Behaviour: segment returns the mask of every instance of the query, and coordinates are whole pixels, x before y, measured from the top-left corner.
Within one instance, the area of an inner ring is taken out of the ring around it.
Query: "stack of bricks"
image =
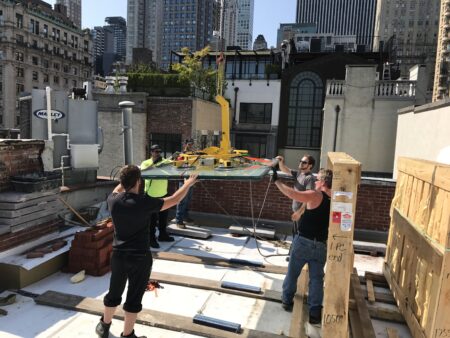
[[[94,276],[101,276],[110,271],[110,261],[112,250],[112,245],[114,229],[111,222],[110,222],[82,232],[76,233],[69,252],[69,263],[66,272],[77,273],[82,270],[85,270],[86,274]]]

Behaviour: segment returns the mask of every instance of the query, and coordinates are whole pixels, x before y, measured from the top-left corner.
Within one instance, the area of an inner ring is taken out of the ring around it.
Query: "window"
[[[324,93],[322,80],[316,73],[310,72],[300,72],[291,83],[289,90],[288,111],[287,132],[286,145],[289,146],[315,148],[320,148],[321,140],[323,97]]]
[[[23,92],[24,92],[24,85],[22,84],[17,83],[16,86],[16,93],[19,94]]]
[[[17,77],[24,77],[24,69],[19,67],[17,69]]]
[[[53,76],[53,82],[54,84],[58,84],[59,86],[59,77],[57,76]]]
[[[43,81],[44,83],[48,83],[49,81],[49,75],[48,74],[44,74],[43,77]]]
[[[253,156],[264,158],[267,156],[267,137],[263,135],[251,135],[235,134],[235,148],[238,149],[247,150]]]
[[[272,104],[270,103],[241,103],[240,106],[239,122],[242,123],[268,124],[271,124]]]
[[[182,134],[169,134],[155,133],[151,133],[149,138],[150,142],[149,147],[154,144],[158,144],[162,148],[163,152],[162,156],[166,158],[171,156],[175,151],[180,151],[182,144]]]
[[[24,54],[21,52],[16,52],[16,61],[19,61],[23,62],[24,60]]]
[[[33,81],[38,81],[39,78],[38,73],[37,71],[33,71],[32,73],[32,77]]]
[[[22,29],[23,27],[23,15],[16,13],[16,27]]]
[[[38,57],[34,56],[32,56],[32,63],[33,65],[37,65],[39,64],[39,60]]]

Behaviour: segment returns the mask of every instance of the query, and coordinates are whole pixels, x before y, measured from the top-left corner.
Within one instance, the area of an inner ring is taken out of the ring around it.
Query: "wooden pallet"
[[[450,182],[450,166],[427,161],[404,158],[400,158],[398,162],[398,176],[395,196],[392,202],[390,231],[387,248],[384,272],[399,307],[405,318],[414,338],[450,337]]]

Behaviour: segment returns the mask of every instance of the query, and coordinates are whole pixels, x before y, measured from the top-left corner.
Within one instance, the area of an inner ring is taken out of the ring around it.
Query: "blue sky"
[[[275,46],[276,42],[276,33],[280,23],[287,23],[295,21],[296,0],[255,0],[254,27],[254,39],[259,34],[263,34],[269,46]],[[127,0],[82,0],[82,17],[83,27],[93,28],[95,26],[100,26],[104,24],[104,18],[110,16],[122,16],[126,18],[126,10]],[[55,0],[47,0],[47,2],[54,5]]]

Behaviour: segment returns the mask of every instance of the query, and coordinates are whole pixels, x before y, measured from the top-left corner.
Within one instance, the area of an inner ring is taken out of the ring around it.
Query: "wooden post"
[[[322,322],[322,332],[324,338],[348,338],[348,313],[350,286],[350,277],[353,267],[353,249],[354,219],[356,212],[357,189],[360,182],[361,172],[361,164],[345,153],[328,153],[328,168],[333,170],[333,180],[327,255],[327,260],[325,278],[325,285],[324,304]]]

